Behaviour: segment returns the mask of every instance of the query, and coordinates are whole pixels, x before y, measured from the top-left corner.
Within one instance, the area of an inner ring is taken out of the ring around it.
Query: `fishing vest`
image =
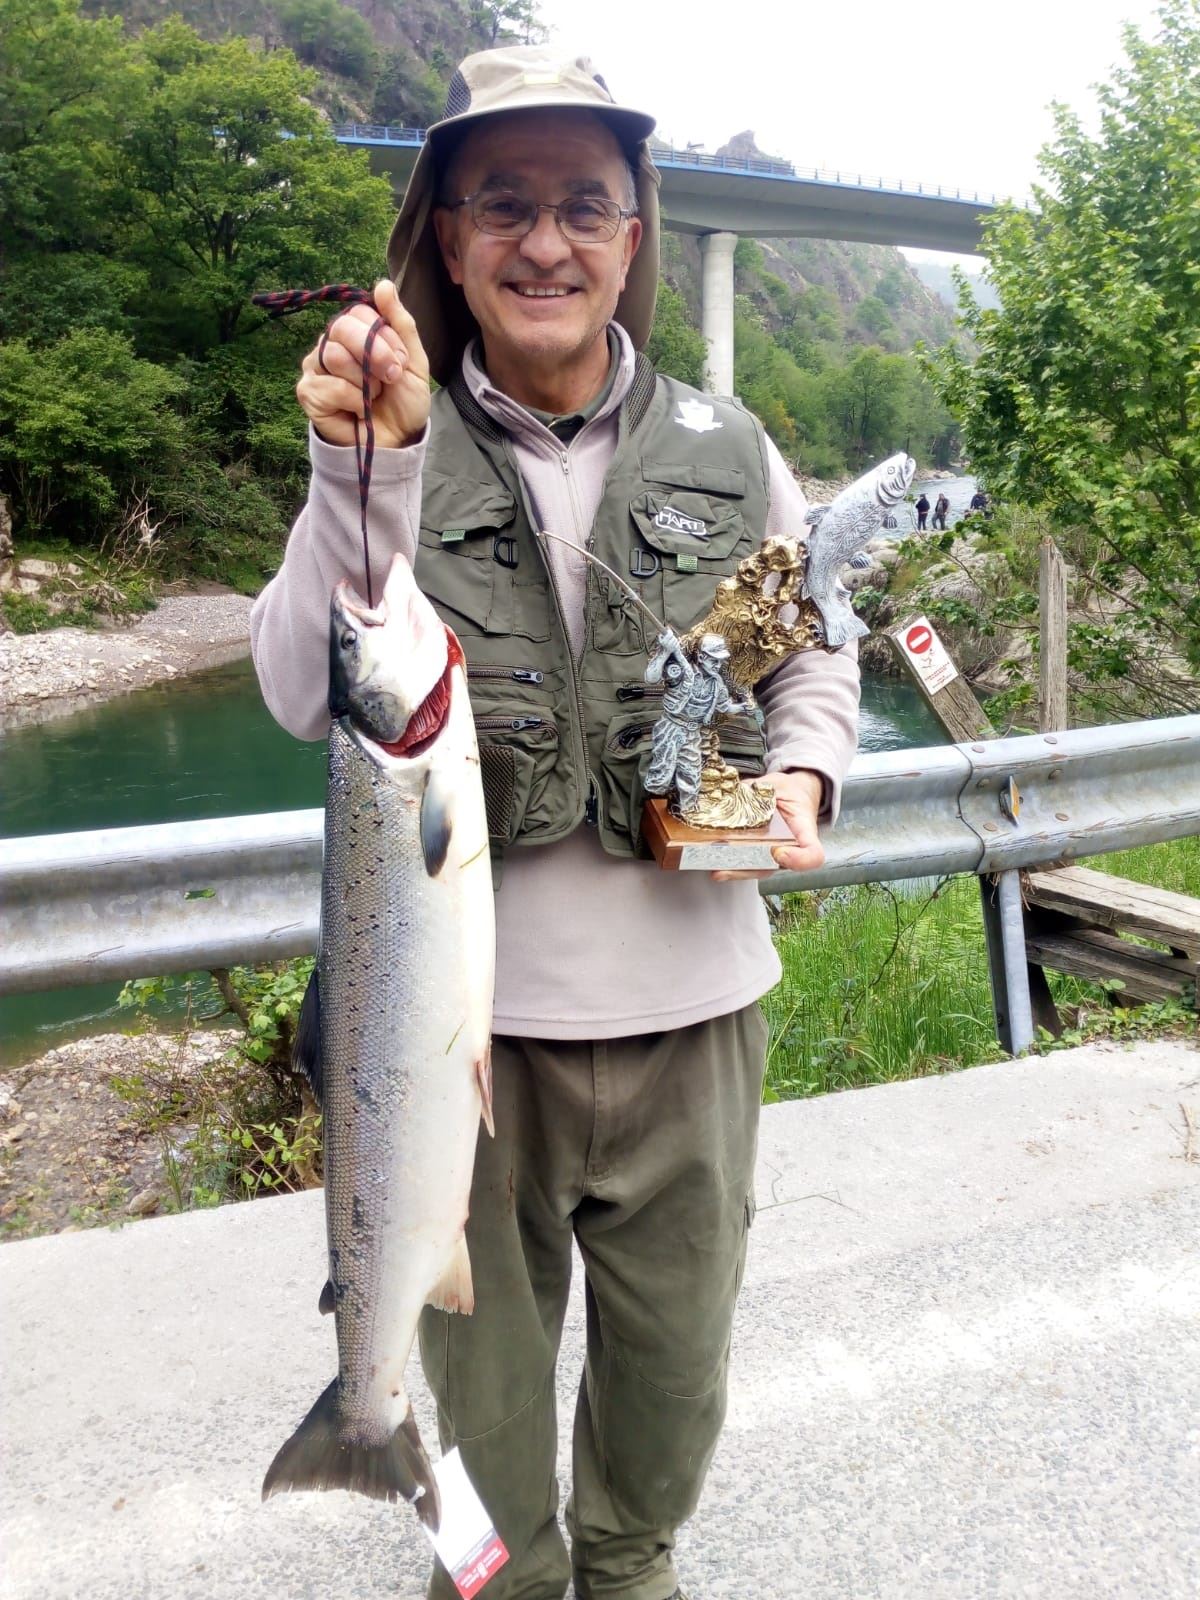
[[[560,601],[504,431],[475,401],[461,376],[433,396],[432,426],[423,470],[419,542],[415,563],[417,583],[459,639],[466,657],[493,854],[565,838],[586,818],[609,854],[626,857],[644,854],[640,827],[651,732],[661,706],[662,686],[645,685],[642,675],[655,644],[656,627],[611,578],[589,562],[586,578],[585,640],[580,660],[573,659]],[[768,469],[762,428],[737,401],[704,395],[655,371],[640,355],[630,390],[620,409],[617,448],[606,476],[588,547],[681,636],[709,610],[717,583],[762,541],[768,506]],[[719,736],[727,760],[749,775],[763,772],[766,745],[758,718],[745,714],[724,719]]]

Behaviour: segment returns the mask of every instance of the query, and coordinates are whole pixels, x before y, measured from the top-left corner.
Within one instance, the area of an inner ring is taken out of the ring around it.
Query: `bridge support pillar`
[[[734,372],[734,252],[738,236],[730,232],[713,232],[701,236],[699,241],[702,261],[702,330],[708,346],[708,358],[704,386],[708,392],[725,395],[733,394]]]

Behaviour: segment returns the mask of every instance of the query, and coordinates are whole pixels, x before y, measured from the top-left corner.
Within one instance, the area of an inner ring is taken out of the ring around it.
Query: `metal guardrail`
[[[90,982],[282,958],[312,951],[316,943],[323,812],[306,811],[6,840],[0,865],[0,993],[30,992]],[[841,819],[823,835],[828,861],[818,873],[776,875],[762,882],[767,893],[958,873],[1000,873],[1200,833],[1200,715],[1138,723],[858,757],[845,784]],[[1016,823],[1000,810],[1000,790],[1011,776],[1023,796]]]
[[[695,149],[660,145],[653,148],[653,158],[657,166],[690,167],[741,174],[765,176],[912,196],[920,196],[992,207],[1002,204],[1007,197],[967,190],[959,186],[925,184],[840,169],[797,167],[794,163],[763,157],[740,157],[709,154]],[[378,124],[342,123],[331,126],[335,138],[346,143],[391,143],[413,147],[421,146],[427,138],[427,129]]]

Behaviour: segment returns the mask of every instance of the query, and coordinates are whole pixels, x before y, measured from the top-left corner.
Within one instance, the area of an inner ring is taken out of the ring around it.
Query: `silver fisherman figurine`
[[[693,661],[674,632],[668,629],[658,635],[656,651],[643,674],[647,683],[665,682],[662,714],[653,729],[650,764],[644,782],[646,792],[657,796],[673,793],[681,816],[694,811],[700,795],[705,752],[703,735],[719,714],[754,711],[752,698],[737,698],[724,679],[724,668],[731,655],[723,635],[705,632],[696,643]]]

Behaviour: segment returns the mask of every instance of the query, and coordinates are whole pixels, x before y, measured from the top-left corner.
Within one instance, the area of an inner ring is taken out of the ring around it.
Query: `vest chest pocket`
[[[449,478],[427,471],[422,482],[421,522],[415,572],[420,586],[454,630],[463,635],[516,635],[533,640],[547,640],[551,633],[551,600],[544,572],[532,552],[522,546],[516,534],[517,506],[504,486]]]
[[[661,568],[664,619],[680,633],[692,627],[710,607],[717,582],[735,568],[738,561],[751,552],[752,541],[739,506],[722,494],[658,485],[635,496],[630,507],[635,534],[631,563]]]

